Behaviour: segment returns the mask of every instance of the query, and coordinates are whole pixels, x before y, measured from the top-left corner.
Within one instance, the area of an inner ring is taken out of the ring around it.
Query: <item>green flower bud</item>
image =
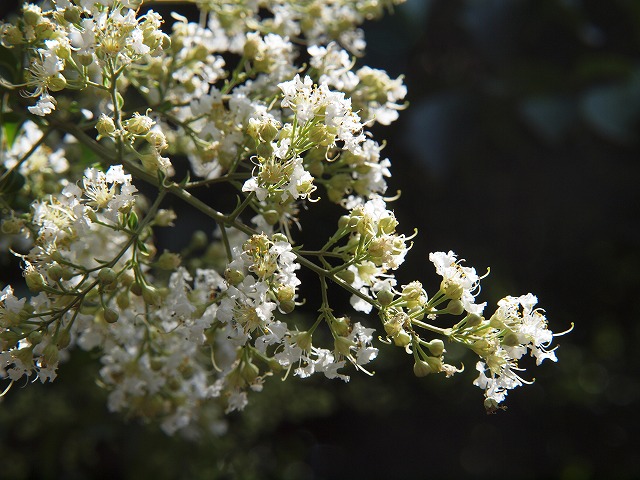
[[[355,273],[347,268],[336,273],[336,277],[337,277],[349,284],[352,284],[355,280]]]
[[[414,364],[413,369],[414,375],[417,377],[424,377],[432,373],[432,370],[428,363],[422,360],[417,360]]]
[[[127,290],[123,290],[116,298],[116,303],[121,310],[124,310],[128,308],[130,304],[130,299],[129,294]]]
[[[39,24],[42,19],[42,12],[40,7],[36,5],[32,4],[25,4],[23,10],[23,18],[26,24],[31,26],[35,26]]]
[[[461,298],[463,292],[463,288],[459,285],[454,283],[449,282],[443,279],[441,283],[440,289],[448,298],[452,299],[457,300]]]
[[[279,302],[288,301],[293,300],[295,293],[295,287],[288,285],[282,285],[277,291],[276,296]]]
[[[117,274],[112,268],[108,267],[104,267],[99,271],[98,275],[98,279],[103,286],[109,285],[117,281]]]
[[[151,118],[146,115],[142,115],[135,113],[133,117],[125,121],[124,125],[127,131],[133,134],[138,135],[145,135],[149,132],[151,128],[155,123]]]
[[[501,342],[502,344],[506,346],[513,347],[520,344],[520,342],[517,334],[513,332],[508,332],[503,338]]]
[[[441,357],[427,357],[426,360],[433,372],[438,373],[442,371],[443,367],[443,365]]]
[[[432,355],[436,356],[437,357],[441,356],[444,352],[445,351],[444,347],[444,343],[442,340],[438,339],[433,339],[433,340],[427,343],[427,346]]]
[[[46,283],[44,277],[39,273],[34,270],[29,270],[25,275],[25,279],[27,286],[31,292],[35,293],[39,293],[46,287]]]
[[[377,300],[380,305],[384,307],[389,306],[387,305],[391,304],[394,299],[394,294],[389,290],[384,289],[377,293]]]
[[[157,268],[164,270],[173,271],[177,269],[180,265],[181,261],[180,255],[167,251],[166,251],[161,254],[156,263]]]
[[[279,307],[282,312],[282,313],[287,314],[291,313],[295,308],[295,302],[292,300],[285,300],[279,302]]]
[[[262,215],[266,222],[270,225],[276,225],[280,220],[280,214],[275,210],[268,210],[264,212],[263,211]]]
[[[67,83],[65,77],[59,73],[54,76],[49,77],[47,81],[47,85],[51,91],[56,92],[62,90],[66,87]]]
[[[177,217],[176,213],[170,209],[160,209],[157,213],[154,220],[154,224],[160,227],[165,227],[174,226],[173,222]]]
[[[256,148],[256,152],[258,156],[263,158],[266,159],[270,158],[272,155],[274,150],[272,145],[268,142],[263,142],[265,143],[259,143]]]
[[[152,286],[143,286],[142,291],[142,295],[143,299],[147,305],[154,306],[161,306],[163,298],[162,294],[159,290]]]
[[[394,343],[396,346],[405,347],[410,344],[412,339],[410,334],[403,330],[400,330],[393,338]]]
[[[118,312],[113,309],[109,308],[105,308],[107,309],[104,309],[103,314],[104,318],[107,323],[114,323],[118,321],[119,317],[119,316]]]
[[[30,333],[29,334],[27,338],[32,345],[36,345],[41,342],[43,338],[43,334],[38,330],[35,330]]]
[[[100,136],[107,137],[114,133],[116,129],[115,124],[112,118],[107,116],[103,113],[99,118],[96,124],[96,129]]]
[[[191,240],[191,248],[198,249],[203,248],[207,246],[209,242],[207,234],[200,230],[198,230],[193,233]]]
[[[234,269],[227,268],[224,273],[224,276],[228,283],[232,285],[237,285],[243,281],[245,277],[241,271]]]
[[[464,319],[464,322],[465,320],[467,326],[471,327],[475,327],[479,325],[483,322],[484,318],[482,316],[475,314],[472,313],[467,315]]]
[[[464,307],[461,301],[459,300],[451,300],[448,304],[446,308],[446,312],[453,315],[461,315],[464,311]]]
[[[142,293],[143,288],[141,284],[139,282],[135,281],[135,282],[131,284],[130,289],[131,293],[132,293],[137,296],[140,296]]]

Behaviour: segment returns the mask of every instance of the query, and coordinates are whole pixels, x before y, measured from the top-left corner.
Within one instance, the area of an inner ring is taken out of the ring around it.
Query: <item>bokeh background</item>
[[[376,138],[388,140],[385,152],[394,165],[390,193],[401,190],[401,199],[392,204],[404,233],[418,227],[419,236],[398,276],[402,284],[418,278],[433,292],[439,282],[427,259],[428,252],[452,249],[479,271],[492,267],[481,294],[491,305],[506,294],[536,293],[554,332],[576,326],[570,334],[559,338],[558,364],[546,363],[530,372],[537,382],[510,392],[507,411],[488,416],[484,413],[481,390],[472,386],[474,358],[452,351],[452,360],[465,363],[467,371],[450,379],[438,376],[416,379],[412,374],[412,360],[400,349],[382,346],[372,379],[353,372],[349,385],[322,379],[273,379],[241,415],[231,415],[226,436],[204,435],[196,441],[167,437],[156,427],[106,412],[105,393],[95,385],[96,357],[82,352],[62,368],[55,384],[15,387],[0,405],[0,449],[4,457],[0,478],[155,478],[337,479],[442,478],[557,478],[561,479],[640,478],[640,457],[635,439],[639,425],[640,260],[640,1],[620,0],[410,0],[380,22],[365,25],[369,54],[360,62],[406,77],[409,106],[393,126],[375,129]],[[327,236],[310,226],[305,234]],[[8,11],[10,2],[0,0],[0,8]]]

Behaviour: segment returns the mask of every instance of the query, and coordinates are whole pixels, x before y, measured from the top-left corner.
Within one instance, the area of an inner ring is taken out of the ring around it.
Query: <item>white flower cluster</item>
[[[0,182],[3,246],[22,258],[24,281],[33,296],[21,298],[19,287],[4,286],[0,294],[0,378],[10,385],[24,376],[53,381],[59,361],[75,346],[99,354],[102,365],[99,383],[109,390],[109,408],[158,421],[167,432],[187,431],[202,420],[209,405],[218,412],[244,409],[250,391],[261,391],[267,377],[276,374],[308,377],[315,373],[348,381],[348,364],[363,372],[378,355],[374,327],[333,312],[331,289],[348,290],[354,310],[367,314],[377,309],[388,342],[404,348],[414,356],[415,375],[442,372],[449,376],[461,370],[444,362],[445,346],[440,338],[425,339],[423,331],[466,346],[480,357],[478,385],[486,390],[486,408],[495,410],[509,389],[522,383],[517,362],[528,350],[539,362],[556,357],[550,346],[552,335],[533,295],[504,299],[489,321],[482,317],[486,303],[476,303],[481,278],[449,251],[429,255],[443,281],[432,297],[418,280],[399,287],[394,273],[404,261],[413,237],[399,233],[397,220],[384,197],[391,166],[368,128],[375,122],[386,125],[396,120],[407,92],[401,80],[366,66],[354,70],[354,55],[365,46],[359,24],[377,16],[401,0],[262,0],[258,1],[196,0],[201,13],[198,23],[175,13],[167,35],[160,28],[165,20],[136,0],[50,0],[48,7],[26,4],[15,23],[0,23],[0,38],[9,59],[14,51],[18,78],[1,80],[37,102],[26,107],[19,95],[9,94],[3,112]],[[175,212],[164,207],[172,198],[210,217],[214,238],[198,231],[181,254],[156,249],[155,229],[174,226]],[[326,199],[344,209],[336,228],[306,250],[300,246],[301,212]],[[311,322],[297,307],[307,301],[299,272],[303,268],[317,275],[321,293],[318,315]],[[449,329],[429,323],[446,315],[464,316]],[[223,197],[239,196],[233,207]]]

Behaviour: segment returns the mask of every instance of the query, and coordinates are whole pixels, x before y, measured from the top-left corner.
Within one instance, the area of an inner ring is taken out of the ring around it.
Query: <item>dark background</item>
[[[0,443],[5,458],[0,478],[286,478],[290,479],[483,478],[640,478],[640,462],[635,443],[640,393],[638,371],[640,259],[640,201],[637,185],[640,174],[640,2],[632,0],[411,0],[382,21],[366,25],[368,53],[362,62],[406,78],[410,105],[393,126],[375,129],[376,139],[387,139],[386,153],[394,165],[389,194],[401,189],[402,196],[393,206],[403,232],[420,231],[399,277],[401,285],[418,278],[433,292],[438,281],[426,257],[430,251],[453,249],[481,272],[492,266],[481,293],[491,308],[500,297],[535,292],[555,332],[576,324],[572,333],[557,339],[559,364],[546,363],[526,373],[537,382],[510,392],[507,411],[488,417],[483,411],[481,390],[472,385],[475,359],[452,350],[452,361],[465,363],[467,371],[449,380],[435,375],[419,380],[411,374],[412,359],[399,349],[382,345],[372,378],[352,372],[349,385],[323,379],[270,381],[262,394],[254,395],[245,414],[231,416],[227,437],[203,437],[196,443],[163,435],[154,425],[146,426],[106,412],[105,394],[93,384],[97,365],[91,355],[81,353],[62,369],[55,384],[13,389],[0,407]]]

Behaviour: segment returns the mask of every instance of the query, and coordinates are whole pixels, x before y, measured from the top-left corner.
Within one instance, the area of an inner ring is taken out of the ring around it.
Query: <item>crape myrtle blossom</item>
[[[23,285],[3,285],[0,294],[0,390],[22,379],[54,381],[58,366],[77,348],[89,351],[101,362],[97,382],[108,391],[109,409],[156,422],[167,432],[196,436],[199,428],[224,429],[224,413],[243,410],[274,376],[304,379],[315,374],[348,382],[353,370],[371,375],[383,343],[401,347],[412,357],[415,376],[459,374],[463,366],[448,364],[445,340],[462,345],[476,355],[478,375],[474,383],[485,391],[485,407],[492,413],[503,403],[508,390],[528,382],[518,362],[528,352],[540,364],[546,359],[557,361],[546,319],[533,294],[502,299],[493,315],[485,317],[486,303],[479,301],[481,277],[451,251],[428,255],[442,281],[432,290],[429,278],[400,283],[395,275],[411,250],[413,235],[400,227],[386,194],[392,167],[381,142],[369,130],[375,123],[387,125],[397,119],[407,93],[401,76],[393,79],[385,71],[355,64],[365,45],[361,24],[380,15],[402,0],[321,0],[199,1],[197,22],[176,11],[164,19],[139,0],[54,0],[38,5],[26,3],[14,22],[0,22],[0,40],[16,78],[1,78],[4,96],[0,151],[1,247],[21,260]],[[158,243],[160,228],[181,228],[185,223],[171,208],[175,200],[205,216],[177,254]],[[340,217],[312,239],[304,228],[320,202],[332,202]],[[334,298],[335,289],[347,290],[354,315],[340,311]]]

